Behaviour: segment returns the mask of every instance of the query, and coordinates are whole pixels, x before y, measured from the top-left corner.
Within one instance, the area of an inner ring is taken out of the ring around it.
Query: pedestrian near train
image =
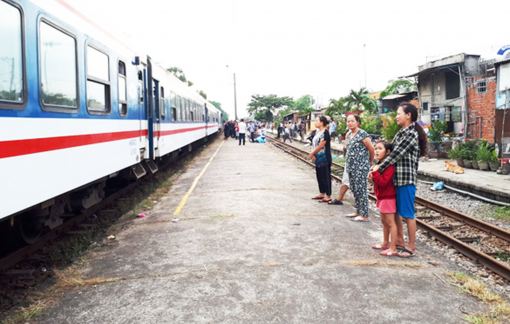
[[[367,132],[359,128],[362,119],[357,115],[351,114],[347,118],[347,126],[350,131],[349,136],[346,141],[346,166],[349,178],[349,184],[355,198],[356,206],[356,213],[348,215],[346,217],[352,217],[352,220],[358,222],[365,222],[369,220],[368,182],[368,175],[374,156],[374,149],[370,138]]]
[[[234,138],[238,139],[239,135],[239,126],[237,122],[235,124],[235,129],[236,137]]]
[[[396,204],[396,192],[393,184],[394,166],[390,165],[383,173],[369,171],[368,179],[374,183],[373,187],[377,202],[376,204],[379,209],[382,223],[383,225],[383,242],[372,246],[373,249],[383,250],[379,255],[386,256],[397,256],[397,248],[396,244],[397,240],[397,227],[395,222]],[[375,146],[375,157],[379,164],[383,162],[387,156],[391,153],[393,147],[392,144],[385,141],[378,141]]]
[[[224,140],[227,140],[229,136],[229,125],[227,121],[225,121],[224,126],[223,133],[224,131]]]
[[[327,127],[328,122],[325,116],[320,116],[315,120],[315,125],[318,129],[313,139],[313,149],[309,157],[314,161],[316,169],[316,175],[320,194],[312,199],[318,200],[321,202],[329,202],[331,199],[331,164],[332,162],[330,146],[330,138],[329,131]]]
[[[407,224],[409,241],[405,249],[398,252],[398,256],[403,257],[411,257],[415,255],[416,251],[415,241],[416,235],[416,225],[414,204],[416,191],[418,165],[420,156],[425,156],[427,152],[427,136],[423,128],[417,123],[418,111],[415,106],[407,102],[402,102],[397,109],[396,122],[402,128],[398,131],[393,140],[393,150],[388,156],[382,164],[373,166],[372,171],[382,173],[391,165],[395,165],[395,173],[393,179],[394,185],[396,189],[396,199],[397,211],[395,216],[395,220],[397,225],[397,245],[404,244],[402,217]]]
[[[284,129],[284,134],[283,138],[284,144],[288,138],[291,144],[292,142],[292,140],[290,134],[291,134],[290,129],[290,125],[287,125]]]
[[[279,123],[277,129],[277,138],[280,138],[280,136],[283,130],[283,126],[282,123]]]
[[[241,144],[241,140],[244,146],[245,144],[245,137],[247,125],[246,124],[244,121],[244,119],[242,119],[241,119],[239,124],[238,122],[239,140],[239,147]]]
[[[250,132],[250,141],[253,142],[254,140],[255,125],[254,125],[253,121],[251,121],[249,126]]]

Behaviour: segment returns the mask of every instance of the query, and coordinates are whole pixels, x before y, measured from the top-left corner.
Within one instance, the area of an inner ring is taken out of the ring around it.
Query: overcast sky
[[[510,35],[507,18],[510,7],[508,0],[462,0],[393,1],[367,0],[349,1],[335,0],[143,0],[65,0],[105,27],[113,27],[128,37],[129,41],[144,47],[153,60],[165,67],[178,66],[195,85],[196,89],[205,91],[209,100],[219,101],[232,118],[234,111],[233,74],[236,73],[238,117],[247,116],[246,108],[253,94],[299,97],[308,94],[318,98],[321,106],[327,106],[330,99],[345,96],[350,89],[358,89],[366,84],[367,88],[376,91],[384,89],[388,80],[416,72],[419,65],[441,57],[462,52],[487,56],[494,55],[500,47],[510,44]]]

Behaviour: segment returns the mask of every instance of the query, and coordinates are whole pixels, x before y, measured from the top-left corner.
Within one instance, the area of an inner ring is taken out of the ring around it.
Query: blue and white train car
[[[0,0],[0,169],[2,173],[0,191],[0,237],[4,231],[19,228],[25,242],[34,242],[44,226],[53,228],[62,223],[61,215],[92,206],[104,198],[107,179],[132,172],[138,178],[150,170],[156,172],[158,159],[206,138],[217,130],[221,120],[219,111],[164,69],[152,63],[142,51],[135,50],[79,12],[62,0]]]

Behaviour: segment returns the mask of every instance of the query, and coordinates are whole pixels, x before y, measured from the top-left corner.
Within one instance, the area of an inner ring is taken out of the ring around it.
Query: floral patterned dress
[[[367,132],[361,129],[360,129],[353,137],[351,132],[349,131],[346,137],[346,160],[347,172],[349,176],[350,189],[351,189],[355,198],[356,206],[356,210],[362,217],[369,217],[368,182],[367,178],[371,163],[369,160],[369,150],[363,142],[363,140],[369,136]]]

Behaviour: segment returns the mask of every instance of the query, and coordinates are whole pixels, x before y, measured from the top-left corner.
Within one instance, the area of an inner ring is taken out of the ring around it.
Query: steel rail
[[[416,219],[417,226],[447,245],[455,248],[460,253],[474,261],[483,265],[508,280],[510,280],[510,266],[476,249],[446,233],[420,220]],[[508,241],[510,241],[510,232],[506,231],[502,229],[446,207],[417,196],[416,202],[429,208],[466,223],[483,231]],[[309,153],[284,143],[278,142],[272,139],[271,140],[272,143],[286,152],[313,167],[314,164],[300,157],[296,154],[286,149],[281,143],[303,153]],[[331,175],[332,178],[341,182],[341,179],[335,175]],[[369,199],[376,200],[374,195],[369,194]]]

